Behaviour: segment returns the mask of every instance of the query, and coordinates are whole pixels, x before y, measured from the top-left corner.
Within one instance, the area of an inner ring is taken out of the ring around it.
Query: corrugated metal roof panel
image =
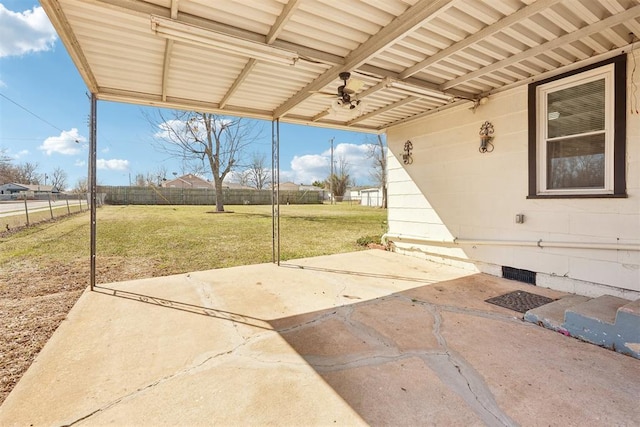
[[[192,109],[208,108],[214,112],[331,126],[349,127],[366,131],[379,130],[464,98],[472,100],[524,82],[630,49],[632,37],[640,38],[640,7],[636,0],[341,0],[179,0],[41,0],[44,7],[89,87],[100,98]],[[362,100],[360,118],[350,114],[328,114],[343,82],[338,76],[341,71],[352,71],[352,78],[363,80],[362,88],[350,95],[352,101]],[[269,62],[269,44],[285,49],[300,58],[293,67]],[[169,34],[152,27],[152,14],[168,19],[175,31]],[[391,88],[392,82],[407,83],[405,89]],[[228,50],[238,43],[243,52]],[[427,97],[436,92],[442,96]]]

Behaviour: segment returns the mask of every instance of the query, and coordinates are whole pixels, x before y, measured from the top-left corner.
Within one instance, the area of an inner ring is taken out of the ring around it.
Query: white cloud
[[[105,153],[105,154],[110,152],[110,148],[109,147],[105,147],[107,148],[104,148],[100,150],[102,152],[100,153]]]
[[[283,177],[288,181],[292,181],[296,183],[300,183],[309,184],[317,180],[320,181],[324,180],[329,175],[330,167],[330,157],[319,154],[311,154],[313,155],[294,156],[291,162],[291,171],[285,172]],[[284,181],[282,176],[280,182]]]
[[[108,170],[122,170],[120,171],[128,170],[129,166],[129,161],[121,159],[97,159],[96,165],[97,169]]]
[[[154,134],[154,138],[160,139],[171,140],[172,138],[173,132],[180,133],[184,132],[185,126],[185,122],[180,120],[168,120],[164,122],[157,125],[160,130]]]
[[[2,151],[2,147],[0,147],[0,155],[4,154],[6,156],[10,159],[13,160],[18,160],[21,158],[28,156],[30,153],[28,150],[24,149],[15,153],[9,148]]]
[[[0,57],[15,56],[19,56],[27,53],[51,50],[57,38],[56,32],[51,24],[42,7],[34,7],[30,10],[22,12],[16,12],[6,9],[4,5],[0,3]]]
[[[16,160],[29,155],[30,153],[28,150],[24,149],[10,156],[14,159],[16,159]]]
[[[280,172],[281,182],[290,181],[300,184],[310,184],[315,181],[323,181],[330,175],[330,167],[331,151],[330,149],[318,154],[314,154],[299,156],[294,156],[290,165],[290,170],[284,170]],[[362,185],[371,182],[372,162],[367,156],[369,148],[369,144],[362,144],[340,143],[335,146],[334,151],[334,166],[338,166],[339,159],[344,159],[347,163],[350,176],[355,180],[357,185]]]
[[[85,167],[87,164],[85,160],[77,160],[74,162],[74,166],[79,167]]]
[[[62,131],[59,136],[51,137],[47,138],[38,148],[43,151],[48,155],[55,153],[67,155],[75,155],[81,153],[81,147],[79,144],[86,141],[86,138],[78,134],[78,129],[74,128],[68,131]]]

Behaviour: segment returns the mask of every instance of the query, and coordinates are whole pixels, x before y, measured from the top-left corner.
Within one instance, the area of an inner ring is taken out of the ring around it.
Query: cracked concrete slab
[[[483,302],[487,298],[520,289],[556,298],[560,293],[382,251],[369,251],[299,260],[280,267],[270,264],[191,273],[183,275],[109,284],[84,294],[0,409],[0,426],[46,425],[428,425],[630,425],[640,418],[637,397],[640,393],[640,361],[522,322],[521,314]]]

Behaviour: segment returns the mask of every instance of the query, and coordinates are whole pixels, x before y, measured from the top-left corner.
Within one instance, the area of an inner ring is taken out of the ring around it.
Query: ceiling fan
[[[333,102],[338,105],[337,106],[341,108],[356,109],[359,105],[361,101],[354,96],[363,86],[364,82],[358,79],[351,78],[351,73],[347,72],[341,72],[338,77],[345,83],[338,87],[338,91],[337,93],[338,99]]]
[[[358,115],[362,109],[362,104],[361,100],[357,99],[357,94],[364,85],[364,81],[351,77],[351,72],[340,72],[339,77],[344,83],[337,88],[337,93],[319,92],[313,92],[316,94],[334,98],[328,111],[332,116],[337,115],[342,115],[345,113],[350,117]]]
[[[311,93],[314,95],[321,95],[327,97],[337,97],[338,100],[342,100],[345,104],[349,104],[351,102],[355,102],[355,99],[351,96],[355,94],[364,86],[364,82],[360,80],[355,78],[351,78],[351,72],[342,72],[338,75],[343,82],[343,84],[337,88],[337,93],[332,93],[324,91],[312,91]]]

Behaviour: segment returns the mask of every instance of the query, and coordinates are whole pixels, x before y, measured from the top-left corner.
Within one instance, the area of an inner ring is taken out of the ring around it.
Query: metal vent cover
[[[521,269],[517,269],[512,267],[502,266],[502,277],[506,279],[519,281],[525,283],[529,284],[536,285],[536,273],[532,271]]]
[[[522,313],[525,313],[530,310],[536,308],[554,301],[554,299],[531,293],[524,291],[515,291],[505,294],[485,300],[485,302],[493,304],[505,308]]]

